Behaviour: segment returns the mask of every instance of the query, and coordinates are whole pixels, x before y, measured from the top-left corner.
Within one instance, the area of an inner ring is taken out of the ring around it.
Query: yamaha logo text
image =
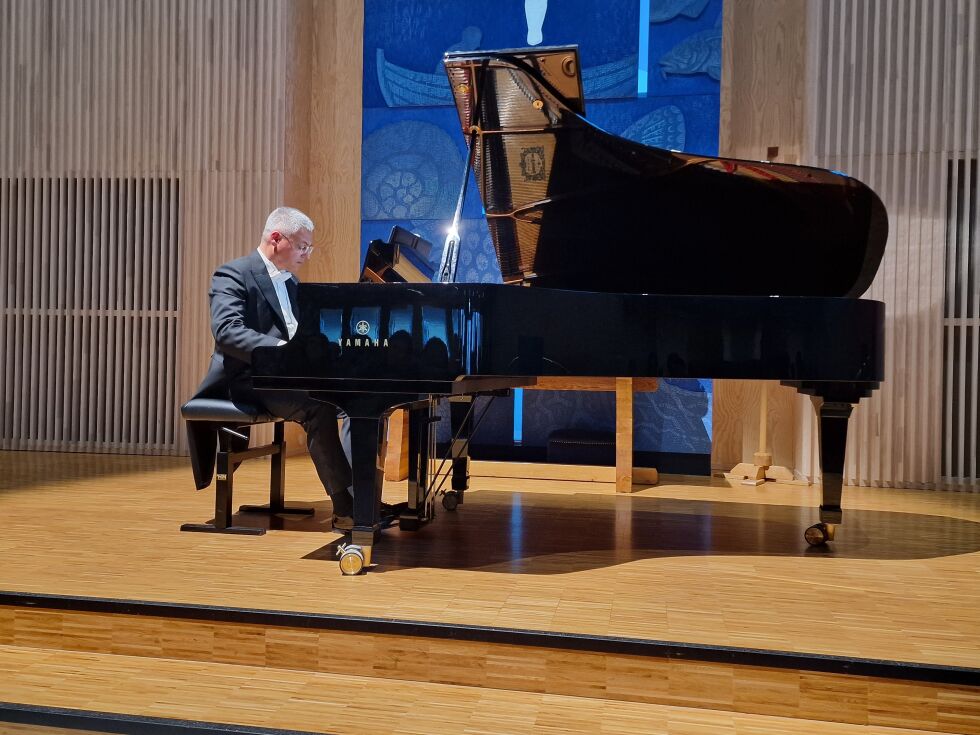
[[[339,338],[337,341],[341,347],[389,347],[389,339],[355,338],[347,337],[349,338]]]

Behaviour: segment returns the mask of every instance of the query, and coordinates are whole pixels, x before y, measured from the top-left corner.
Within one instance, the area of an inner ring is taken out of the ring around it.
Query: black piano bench
[[[270,501],[268,505],[244,505],[239,508],[239,513],[261,513],[271,515],[281,513],[312,515],[315,509],[309,507],[287,507],[284,501],[285,455],[284,421],[249,405],[220,399],[195,398],[181,406],[181,416],[188,422],[207,422],[217,434],[215,513],[213,523],[184,523],[180,531],[188,531],[261,535],[267,532],[264,528],[237,526],[232,523],[233,474],[241,462],[252,458],[271,455],[270,488]],[[270,422],[274,423],[274,437],[271,444],[248,449],[248,435],[240,429]]]

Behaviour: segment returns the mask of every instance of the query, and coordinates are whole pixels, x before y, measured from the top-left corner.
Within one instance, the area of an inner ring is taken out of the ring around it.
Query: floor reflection
[[[414,534],[393,528],[383,532],[384,568],[425,567],[519,573],[566,573],[657,557],[703,555],[781,556],[785,557],[822,556],[843,559],[893,560],[926,559],[980,551],[980,523],[956,518],[905,512],[847,509],[835,541],[826,547],[809,547],[803,539],[803,530],[817,520],[817,509],[798,506],[597,495],[548,495],[484,491],[470,494],[456,513],[440,511],[433,523]],[[316,551],[307,558],[333,559],[335,542]]]

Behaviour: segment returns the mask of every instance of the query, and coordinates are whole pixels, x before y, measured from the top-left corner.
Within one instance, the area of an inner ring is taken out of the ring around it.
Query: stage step
[[[164,733],[168,722],[176,723],[173,732],[188,732],[185,721],[192,721],[198,732],[214,729],[264,728],[305,732],[347,734],[492,732],[496,734],[574,732],[664,733],[735,732],[744,735],[818,731],[827,735],[921,735],[922,730],[854,725],[591,698],[321,673],[274,668],[0,645],[0,675],[5,703],[0,705],[0,732],[4,729],[3,721],[30,722],[28,715],[36,710],[39,722],[55,728],[73,715],[88,714],[85,728],[98,733],[101,724],[118,726],[121,717],[138,729],[139,721]]]
[[[550,697],[665,707],[734,717],[736,713],[810,722],[808,727],[823,726],[824,721],[952,733],[980,733],[980,692],[974,671],[813,656],[528,631],[265,611],[104,600],[7,595],[11,605],[0,605],[0,639],[12,661],[30,662],[19,651],[29,651],[38,656],[92,656],[92,661],[122,661],[134,667],[172,666],[175,676],[212,670],[252,672],[247,677],[285,676],[287,680],[323,675],[341,689],[381,682],[394,689],[435,693],[448,686],[467,692],[504,691],[527,694],[537,708]],[[95,692],[100,696],[124,696],[121,692]],[[201,700],[207,713],[214,698]]]

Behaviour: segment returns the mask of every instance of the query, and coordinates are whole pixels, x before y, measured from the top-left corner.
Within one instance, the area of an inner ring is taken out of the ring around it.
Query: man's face
[[[275,254],[270,259],[277,268],[294,271],[307,262],[311,256],[313,247],[312,240],[312,231],[303,228],[288,236],[275,232],[271,233],[270,239],[275,246]]]

